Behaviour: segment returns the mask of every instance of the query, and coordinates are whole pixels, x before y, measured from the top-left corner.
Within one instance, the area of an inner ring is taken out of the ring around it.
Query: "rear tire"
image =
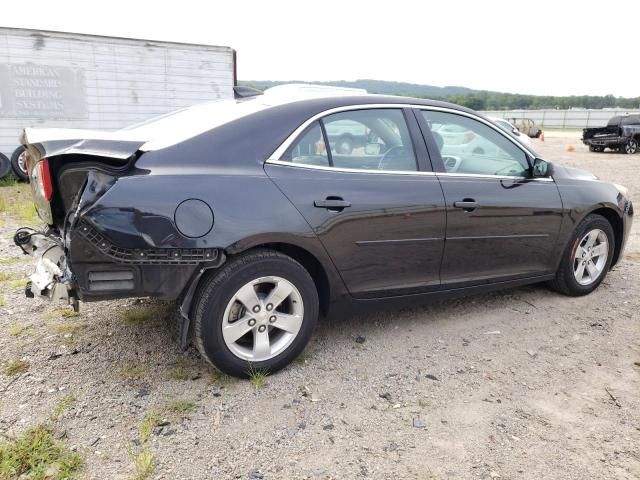
[[[555,279],[548,283],[553,290],[569,296],[580,296],[588,294],[597,288],[604,279],[611,265],[614,253],[615,237],[611,224],[602,216],[593,213],[582,220],[574,232],[563,254]]]
[[[634,154],[638,152],[638,144],[636,140],[635,139],[631,139],[619,149],[621,153],[630,154]]]
[[[11,159],[11,165],[13,170],[15,174],[19,179],[24,181],[28,181],[28,174],[26,170],[26,166],[24,156],[26,150],[24,146],[19,146],[13,153]]]
[[[318,294],[313,280],[305,268],[293,259],[279,252],[270,250],[258,250],[248,252],[231,260],[219,270],[204,277],[195,300],[193,335],[195,345],[206,360],[226,374],[246,379],[252,371],[260,370],[272,373],[284,368],[302,352],[309,340],[317,323],[319,308]]]

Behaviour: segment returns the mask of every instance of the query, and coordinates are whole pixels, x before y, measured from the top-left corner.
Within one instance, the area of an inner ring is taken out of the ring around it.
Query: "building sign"
[[[21,64],[0,64],[0,117],[25,117],[46,119],[59,118],[87,118],[87,108],[86,92],[83,71],[67,67],[42,65],[30,63]]]

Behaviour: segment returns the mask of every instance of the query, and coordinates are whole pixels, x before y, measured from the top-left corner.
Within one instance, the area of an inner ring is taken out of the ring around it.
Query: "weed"
[[[418,404],[421,408],[425,408],[429,406],[430,404],[430,402],[428,400],[424,399],[420,399],[418,400]]]
[[[174,400],[167,403],[167,409],[171,412],[179,415],[182,417],[187,417],[196,407],[196,403],[189,400]]]
[[[14,337],[18,337],[24,334],[28,334],[30,330],[30,327],[26,326],[13,326],[9,328],[9,334]]]
[[[22,275],[17,273],[0,273],[0,282],[4,282],[17,279],[22,277]]]
[[[208,380],[209,385],[213,385],[226,386],[238,380],[216,369],[211,369],[209,373],[209,382]]]
[[[78,454],[70,451],[54,439],[51,427],[44,425],[39,425],[31,428],[19,436],[7,443],[0,445],[0,478],[7,479],[27,478],[31,480],[53,480],[74,479],[82,467],[82,460]]]
[[[117,371],[120,377],[127,379],[138,379],[144,376],[145,372],[144,366],[130,362],[126,362],[120,366]]]
[[[56,324],[51,327],[54,332],[61,335],[68,334],[75,334],[87,328],[89,323],[83,322],[78,322],[76,323],[68,322],[66,323],[60,323]]]
[[[21,288],[26,286],[29,280],[27,279],[22,279],[20,280],[16,280],[8,282],[7,285],[10,288]]]
[[[266,383],[266,379],[269,374],[268,370],[264,369],[255,369],[250,363],[248,370],[248,377],[251,383],[255,386],[256,390],[258,390]]]
[[[0,306],[4,306],[5,304],[6,303],[4,298],[2,297],[0,297]]]
[[[141,444],[146,443],[149,439],[154,427],[156,427],[162,420],[160,416],[157,412],[153,411],[148,411],[145,416],[139,427],[139,439]]]
[[[153,452],[149,448],[145,448],[138,454],[135,460],[135,466],[136,474],[133,478],[133,480],[144,480],[150,477],[154,470],[155,466],[155,460]]]
[[[125,320],[130,323],[143,323],[156,318],[164,318],[167,313],[167,306],[164,304],[155,304],[139,307],[135,307],[129,310],[125,311],[123,315]]]
[[[171,378],[178,380],[188,380],[194,377],[197,372],[194,368],[192,363],[188,359],[182,358],[176,362],[171,371]]]
[[[58,420],[63,413],[67,410],[73,406],[77,399],[74,394],[67,394],[56,406],[54,412],[52,415],[52,420]]]
[[[8,376],[13,376],[21,374],[29,370],[30,364],[27,360],[18,359],[6,362],[3,367],[3,373]]]
[[[0,265],[12,265],[18,263],[20,263],[22,259],[21,257],[10,257],[6,258],[0,259]]]
[[[8,175],[0,179],[0,187],[10,187],[14,186],[18,184],[18,182],[17,178],[11,175]]]

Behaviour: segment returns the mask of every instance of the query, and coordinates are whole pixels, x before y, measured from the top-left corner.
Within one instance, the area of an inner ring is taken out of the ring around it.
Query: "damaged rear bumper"
[[[51,231],[38,231],[24,227],[17,230],[14,236],[14,243],[21,248],[24,253],[30,255],[34,258],[35,268],[25,289],[26,297],[42,297],[52,300],[65,301],[73,305],[77,309],[78,300],[72,274],[69,270],[61,239]]]

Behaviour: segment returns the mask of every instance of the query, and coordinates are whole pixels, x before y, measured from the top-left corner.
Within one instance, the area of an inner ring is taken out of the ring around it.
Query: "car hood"
[[[558,178],[562,178],[578,180],[598,180],[598,177],[592,173],[585,170],[580,169],[561,165],[554,164],[554,177]]]

